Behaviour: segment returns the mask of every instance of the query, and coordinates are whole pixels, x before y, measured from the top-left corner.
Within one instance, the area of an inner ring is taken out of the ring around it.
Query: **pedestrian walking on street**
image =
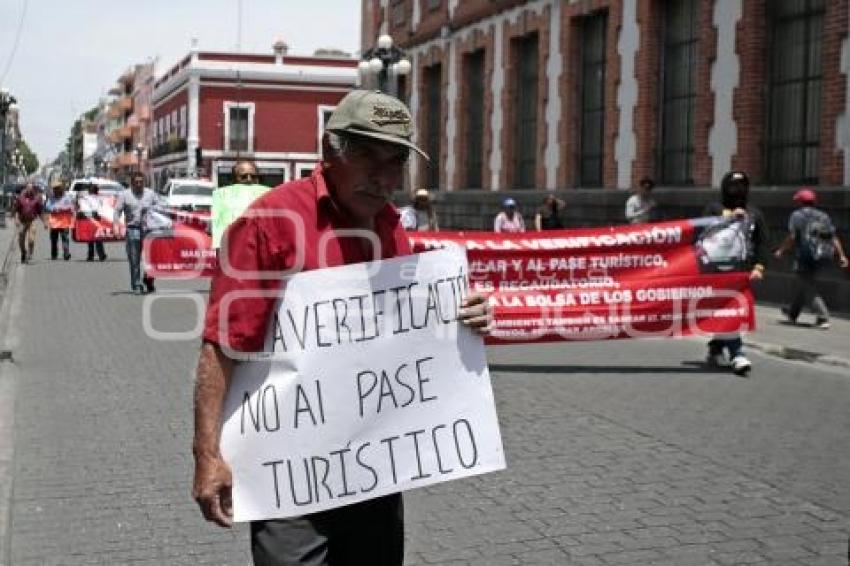
[[[220,268],[213,277],[196,379],[194,452],[195,470],[193,493],[205,518],[222,526],[231,526],[231,469],[222,457],[219,444],[223,405],[235,363],[224,352],[261,352],[277,297],[268,291],[280,288],[280,282],[270,283],[267,273],[290,273],[298,257],[302,271],[410,254],[409,242],[399,222],[398,212],[390,202],[392,192],[400,186],[410,150],[425,154],[410,141],[412,121],[407,107],[396,98],[374,91],[354,90],[341,100],[328,121],[322,140],[323,158],[310,177],[288,182],[266,193],[253,203],[250,209],[267,214],[243,214],[226,231],[229,269]],[[255,521],[251,525],[251,547],[255,565],[285,564],[397,566],[402,565],[404,537],[402,495],[394,494],[292,519]],[[493,319],[482,295],[470,295],[458,315],[461,322],[485,334]],[[365,232],[361,246],[349,234],[355,228]],[[300,222],[280,222],[280,212],[299,217]],[[230,297],[248,295],[248,299],[232,301]],[[367,244],[374,241],[381,243],[377,250]],[[260,273],[255,278],[235,274]],[[320,241],[324,254],[316,253]]]
[[[748,197],[750,184],[748,176],[743,171],[728,171],[721,180],[721,201],[707,206],[704,212],[705,216],[719,216],[740,221],[748,246],[747,263],[751,269],[749,276],[751,281],[759,281],[763,278],[764,268],[764,248],[768,239],[766,224],[760,211],[748,204]],[[743,352],[743,341],[739,332],[714,336],[709,342],[707,360],[710,365],[718,367],[725,365],[724,351],[728,352],[728,358],[734,373],[741,376],[746,376],[753,366]]]
[[[501,233],[520,233],[525,232],[525,225],[522,216],[518,211],[516,201],[512,198],[505,198],[502,204],[502,211],[497,214],[494,221],[494,232]]]
[[[824,267],[837,259],[841,268],[848,268],[848,259],[833,223],[829,215],[816,207],[817,195],[812,189],[804,188],[795,193],[793,199],[797,209],[790,215],[787,236],[774,253],[775,257],[780,258],[793,247],[795,252],[794,263],[797,285],[789,305],[781,309],[791,324],[796,322],[804,306],[808,306],[816,317],[815,324],[817,328],[825,330],[830,327],[828,308],[818,289],[818,276]]]
[[[36,220],[41,219],[45,229],[48,230],[48,224],[44,214],[44,205],[42,197],[32,183],[27,183],[25,187],[15,200],[13,206],[13,216],[17,231],[17,237],[21,256],[21,263],[25,264],[33,258],[36,238]]]
[[[51,193],[46,202],[45,209],[48,214],[48,223],[49,227],[51,259],[55,261],[58,257],[58,243],[61,238],[63,258],[66,262],[71,259],[69,233],[73,224],[75,209],[74,202],[66,192],[62,181],[54,181],[51,187]]]
[[[647,223],[653,221],[653,212],[656,206],[656,202],[651,196],[651,192],[655,185],[653,180],[648,178],[642,178],[634,194],[627,199],[625,207],[625,215],[626,219],[629,223],[636,224]]]
[[[545,197],[542,204],[536,211],[534,221],[536,231],[549,230],[558,230],[564,228],[564,223],[561,216],[561,211],[566,208],[566,203],[561,199],[556,198],[555,196],[550,194]]]
[[[142,254],[143,244],[146,228],[146,217],[153,207],[164,204],[160,196],[153,190],[145,186],[145,175],[140,171],[134,171],[130,177],[130,187],[121,192],[116,203],[113,221],[113,228],[115,233],[119,232],[120,215],[124,215],[126,230],[126,250],[129,266],[131,291],[135,294],[140,295],[146,292],[151,293],[155,291],[154,279],[142,273]]]
[[[414,195],[411,205],[403,207],[400,211],[401,216],[400,220],[403,228],[409,231],[438,231],[439,229],[436,212],[433,205],[430,193],[425,189],[418,189]]]
[[[95,182],[88,185],[87,193],[79,196],[77,202],[77,219],[89,219],[97,221],[103,219],[103,202],[98,195],[99,191],[99,187]],[[86,261],[90,262],[94,261],[95,253],[101,263],[108,258],[105,252],[104,243],[101,239],[87,242],[87,257]]]

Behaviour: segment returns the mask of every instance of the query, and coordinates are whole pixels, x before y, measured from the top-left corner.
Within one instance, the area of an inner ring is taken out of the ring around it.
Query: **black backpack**
[[[835,253],[835,248],[833,240],[835,235],[835,229],[828,215],[821,211],[813,209],[806,212],[805,216],[806,222],[799,231],[798,250],[800,261],[810,265],[817,265],[833,260]]]

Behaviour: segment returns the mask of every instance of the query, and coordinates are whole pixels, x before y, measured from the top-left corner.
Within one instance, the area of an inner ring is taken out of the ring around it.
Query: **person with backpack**
[[[48,229],[47,221],[44,217],[44,204],[41,196],[32,183],[28,183],[15,200],[13,207],[13,216],[17,231],[17,236],[21,254],[21,263],[25,264],[33,258],[36,236],[36,229],[35,220],[40,218],[46,230]]]
[[[747,253],[744,264],[750,271],[750,281],[759,281],[763,278],[764,268],[764,246],[768,240],[767,227],[761,212],[748,204],[748,197],[750,184],[748,176],[743,171],[728,171],[721,180],[721,201],[707,206],[704,212],[705,216],[716,216],[739,221],[746,240]],[[751,371],[752,364],[743,351],[743,341],[739,332],[729,334],[716,335],[709,341],[707,361],[709,365],[719,367],[725,365],[724,350],[728,351],[729,361],[734,374],[744,377]]]
[[[783,242],[774,252],[775,257],[779,258],[793,246],[795,252],[794,271],[797,278],[797,285],[790,304],[781,310],[791,323],[795,323],[804,306],[808,306],[816,316],[815,327],[825,330],[830,328],[828,307],[818,291],[817,277],[822,268],[837,258],[841,268],[847,268],[848,260],[831,219],[827,213],[815,207],[817,196],[813,189],[803,188],[795,193],[793,200],[797,207],[789,218],[788,234]]]

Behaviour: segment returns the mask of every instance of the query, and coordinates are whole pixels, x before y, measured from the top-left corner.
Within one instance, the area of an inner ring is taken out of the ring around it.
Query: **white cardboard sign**
[[[221,440],[222,453],[234,472],[234,520],[247,521],[303,515],[418,487],[503,469],[505,462],[482,338],[455,321],[459,303],[468,290],[465,250],[455,248],[386,260],[307,272],[289,278],[266,339],[266,359],[237,363],[226,402]]]

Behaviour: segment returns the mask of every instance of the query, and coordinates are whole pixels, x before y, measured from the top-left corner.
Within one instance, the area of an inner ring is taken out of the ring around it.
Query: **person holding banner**
[[[375,91],[353,90],[341,100],[331,116],[322,139],[323,158],[310,177],[282,184],[256,200],[225,232],[218,267],[211,284],[195,388],[194,476],[193,495],[206,519],[226,528],[232,523],[232,471],[220,452],[222,413],[235,365],[245,363],[244,353],[262,352],[282,283],[282,277],[299,272],[411,254],[410,246],[389,197],[400,185],[410,150],[428,157],[410,141],[412,121],[408,108],[394,97]],[[331,564],[402,565],[404,540],[402,498],[398,493],[294,518],[251,522],[251,546],[255,565]],[[469,295],[461,304],[458,320],[481,333],[489,332],[493,317],[483,295]]]
[[[96,183],[90,183],[88,187],[87,193],[79,196],[77,202],[77,218],[82,219],[89,218],[94,220],[98,220],[102,219],[102,211],[103,201],[98,197],[99,187]],[[94,261],[95,252],[100,262],[105,261],[107,258],[104,247],[104,242],[100,239],[95,239],[87,242],[87,257],[86,261],[90,262]]]
[[[269,190],[270,188],[259,183],[259,176],[257,168],[253,161],[241,159],[232,166],[232,175],[236,183],[234,184],[218,188],[213,192],[211,216],[212,230],[212,246],[216,249],[220,248],[223,234],[227,227],[235,221],[254,200]]]
[[[402,227],[406,230],[422,232],[439,231],[436,212],[432,202],[431,196],[427,189],[419,189],[415,193],[411,204],[400,209]]]
[[[721,180],[721,201],[706,206],[705,216],[719,216],[738,221],[747,245],[747,262],[751,269],[749,277],[751,281],[759,281],[763,278],[765,249],[768,239],[767,227],[761,212],[748,204],[748,197],[750,184],[748,176],[743,171],[728,171]],[[725,365],[724,351],[728,351],[729,361],[734,374],[744,377],[751,371],[752,364],[743,351],[743,342],[740,333],[713,336],[708,345],[707,363],[716,367]]]
[[[69,234],[74,218],[74,204],[71,198],[65,191],[64,183],[58,179],[51,185],[52,193],[45,203],[45,209],[48,214],[48,220],[51,249],[51,259],[55,261],[58,257],[58,242],[61,238],[64,261],[68,261],[71,257],[69,246]]]
[[[501,233],[520,233],[525,232],[525,225],[522,216],[517,210],[517,202],[512,198],[505,198],[502,204],[502,211],[498,213],[494,221],[494,232]]]
[[[148,212],[155,206],[164,204],[160,196],[153,190],[145,186],[145,174],[140,171],[134,171],[130,177],[131,186],[120,194],[116,204],[113,218],[114,230],[118,234],[120,217],[124,214],[126,230],[126,250],[129,266],[131,291],[135,294],[140,295],[146,292],[151,293],[155,291],[154,278],[142,275],[142,247],[146,229],[145,223]]]

